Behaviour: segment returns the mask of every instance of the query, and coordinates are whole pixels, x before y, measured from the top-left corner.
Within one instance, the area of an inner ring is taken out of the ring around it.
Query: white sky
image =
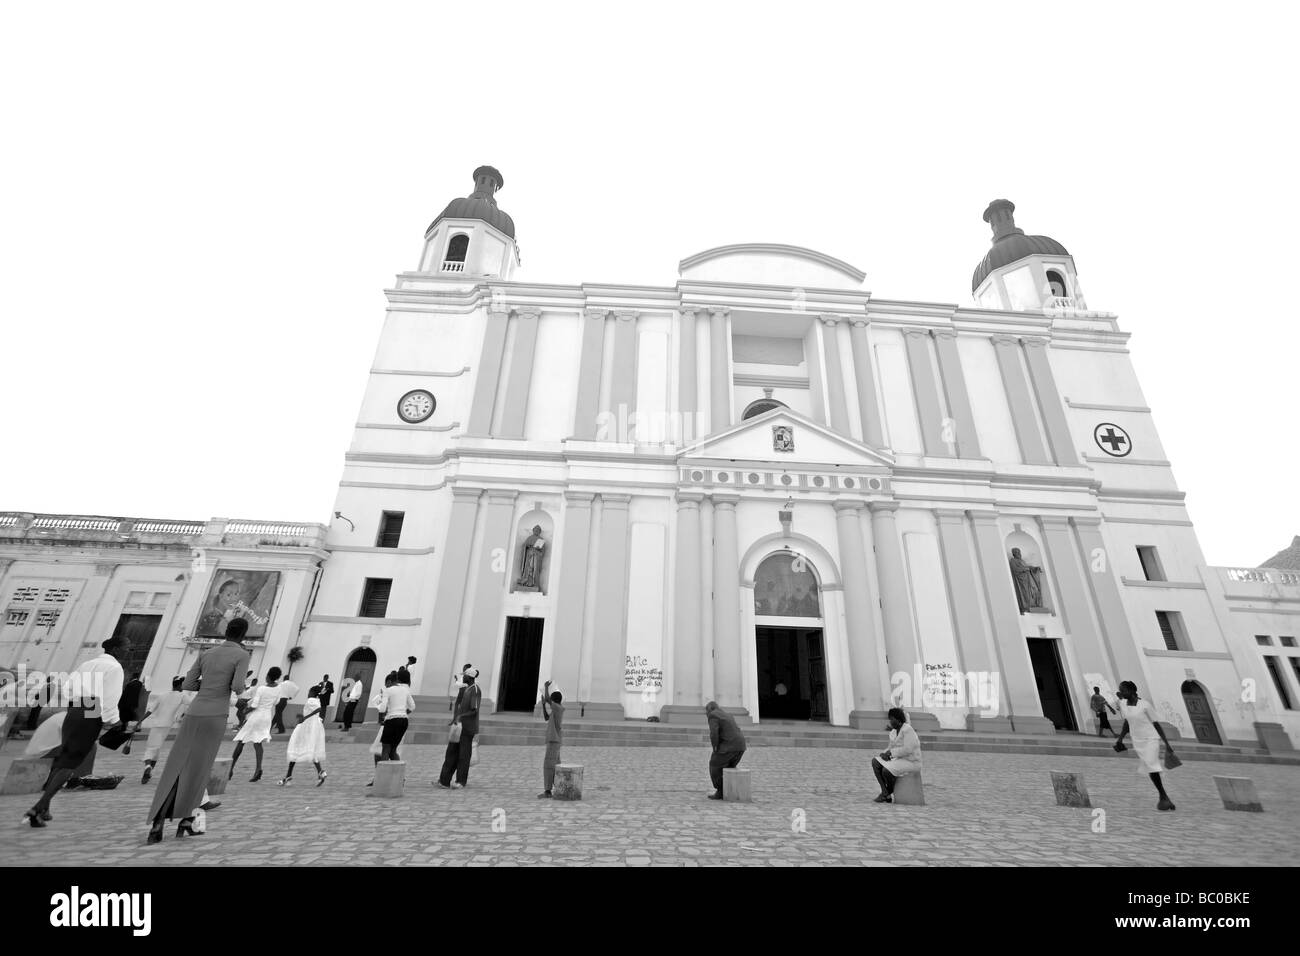
[[[493,163],[507,180],[498,201],[516,222],[528,281],[675,283],[678,260],[720,243],[764,241],[810,246],[863,268],[876,297],[970,304],[970,274],[990,244],[981,212],[993,197],[1013,199],[1021,228],[1057,238],[1073,253],[1090,307],[1119,313],[1147,399],[1210,564],[1258,564],[1300,533],[1296,368],[1300,345],[1294,282],[1300,202],[1295,171],[1296,6],[1287,4],[789,4],[328,4],[63,4],[0,6],[0,509],[183,518],[228,517],[328,521],[394,274],[416,268],[424,228],[451,198],[469,194],[474,167]]]

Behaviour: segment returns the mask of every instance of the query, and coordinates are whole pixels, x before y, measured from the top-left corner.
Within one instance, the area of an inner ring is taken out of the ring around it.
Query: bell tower
[[[453,199],[426,231],[419,272],[451,277],[510,279],[520,263],[513,219],[499,208],[495,196],[505,185],[501,172],[491,166],[481,166],[473,172],[474,190],[468,197]]]
[[[976,269],[972,281],[972,293],[978,307],[1014,311],[1076,312],[1086,310],[1073,259],[1063,245],[1048,236],[1028,236],[1014,223],[1014,203],[1004,199],[998,199],[989,204],[983,215],[993,230],[992,248]]]

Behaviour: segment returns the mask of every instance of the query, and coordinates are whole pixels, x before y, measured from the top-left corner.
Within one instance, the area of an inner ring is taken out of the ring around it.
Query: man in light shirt
[[[280,697],[275,706],[272,725],[274,731],[282,734],[288,732],[285,727],[283,719],[283,713],[287,705],[297,696],[299,689],[297,684],[286,678],[280,684]]]
[[[103,653],[80,665],[69,677],[63,690],[69,705],[61,733],[62,747],[55,759],[41,796],[33,807],[23,815],[32,828],[44,827],[52,818],[48,810],[52,799],[95,748],[101,733],[119,723],[118,702],[121,698],[125,681],[120,661],[128,655],[130,644],[124,637],[114,636],[102,642]]]
[[[354,680],[343,694],[345,706],[342,730],[350,731],[357,706],[364,693],[364,686],[360,680]]]

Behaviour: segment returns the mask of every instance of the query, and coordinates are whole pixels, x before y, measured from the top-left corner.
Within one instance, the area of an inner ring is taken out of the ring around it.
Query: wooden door
[[[1213,710],[1203,689],[1199,684],[1188,681],[1182,685],[1182,694],[1196,738],[1198,742],[1220,745],[1222,741],[1214,717]]]

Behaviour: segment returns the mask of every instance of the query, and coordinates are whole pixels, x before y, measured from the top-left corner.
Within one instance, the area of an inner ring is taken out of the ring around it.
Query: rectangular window
[[[1264,656],[1265,663],[1285,709],[1292,710],[1294,706],[1289,692],[1287,688],[1283,671],[1279,664],[1278,658],[1273,656]]]
[[[1300,658],[1294,657],[1290,657],[1289,660],[1296,677],[1298,683],[1300,683]]]
[[[404,519],[404,513],[384,511],[382,514],[376,546],[382,548],[398,548]]]
[[[1296,648],[1296,638],[1293,636],[1288,636],[1282,635],[1279,639],[1282,647],[1291,648]]]
[[[1186,651],[1191,650],[1183,624],[1180,612],[1166,611],[1156,611],[1159,627],[1167,649],[1173,651]]]
[[[359,617],[384,618],[386,614],[392,583],[392,579],[374,579],[368,578],[365,583]]]
[[[1265,635],[1256,635],[1256,641],[1259,646],[1272,646],[1271,636]]]
[[[1160,563],[1154,546],[1137,546],[1138,555],[1146,580],[1151,581],[1163,581],[1167,580]]]

